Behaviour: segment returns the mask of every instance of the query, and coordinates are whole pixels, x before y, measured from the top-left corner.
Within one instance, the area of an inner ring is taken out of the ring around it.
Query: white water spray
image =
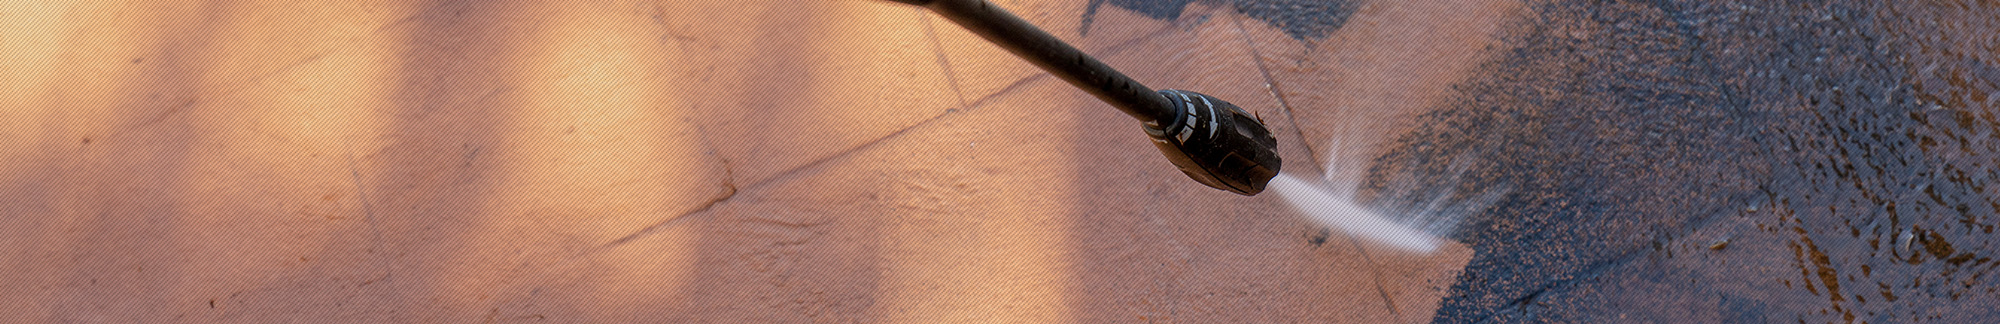
[[[1440,177],[1421,174],[1399,173],[1392,176],[1387,188],[1366,206],[1355,199],[1363,166],[1343,164],[1337,153],[1329,156],[1326,176],[1323,181],[1317,177],[1300,177],[1283,172],[1272,180],[1269,186],[1306,217],[1323,225],[1339,229],[1351,236],[1407,252],[1426,254],[1436,251],[1443,242],[1442,238],[1452,233],[1464,217],[1484,209],[1504,196],[1510,190],[1506,185],[1495,186],[1468,197],[1457,197],[1461,176],[1470,169],[1471,159],[1461,156],[1450,164],[1446,173]],[[1331,147],[1341,147],[1337,137]]]
[[[1291,175],[1281,173],[1270,181],[1270,188],[1275,190],[1297,209],[1308,217],[1325,225],[1338,228],[1351,235],[1406,251],[1429,254],[1438,248],[1438,239],[1429,234],[1392,222],[1378,214],[1356,205],[1351,200],[1338,197],[1321,186],[1314,186]]]

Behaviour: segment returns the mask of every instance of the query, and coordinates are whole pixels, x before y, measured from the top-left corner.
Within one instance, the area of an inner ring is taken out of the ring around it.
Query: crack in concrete
[[[1018,91],[1027,85],[1037,81],[1052,77],[1054,77],[1054,75],[1043,72],[1031,76],[1020,79],[992,93],[975,100],[966,106],[966,110],[969,111],[977,107],[982,107],[989,101],[999,96]]]
[[[942,45],[941,41],[937,34],[927,9],[919,8],[913,8],[921,21],[927,35],[931,40],[938,63],[955,95],[958,102],[961,107],[967,107],[968,103],[965,99],[964,94],[960,86],[955,73]]]
[[[743,219],[747,222],[759,223],[789,228],[798,229],[812,228],[832,223],[832,220],[823,220],[806,222],[800,221],[789,221],[777,219],[761,217],[751,217]]]
[[[723,160],[725,175],[725,193],[705,203],[700,207],[680,214],[592,249],[583,255],[593,254],[599,251],[613,248],[650,235],[663,229],[672,227],[686,220],[707,212],[717,205],[734,197],[742,191],[759,189],[771,184],[789,180],[802,172],[816,169],[830,161],[838,160],[873,147],[916,129],[924,127],[953,114],[948,112],[930,118],[905,128],[850,149],[795,167],[758,181],[739,186],[733,183],[733,172],[725,158]],[[1045,73],[1021,79],[997,92],[972,103],[965,111],[970,111],[972,107],[978,107],[1001,95],[1017,91],[1029,84],[1052,76]],[[705,131],[697,127],[697,133],[702,134],[704,145],[710,145],[712,155],[713,147],[706,138]]]
[[[376,35],[386,31],[406,24],[429,15],[428,12],[437,7],[441,7],[442,4],[419,12],[379,26],[370,31],[359,36],[348,38],[332,48],[316,52],[304,58],[290,62],[283,66],[245,79],[226,83],[235,86],[223,88],[218,95],[226,96],[251,87],[264,80],[284,73],[302,66],[319,61],[333,53],[351,49],[353,44],[359,42],[366,37]]]
[[[786,181],[805,171],[814,170],[831,161],[838,160],[873,147],[914,130],[930,125],[955,113],[950,110],[906,127],[840,152],[786,170],[760,180],[740,186],[735,184],[733,173],[726,159],[722,159],[725,173],[724,193],[706,202],[699,207],[667,219],[601,245],[579,256],[585,256],[620,246],[651,235],[661,230],[675,226],[689,219],[703,214],[745,190],[756,190],[770,184]],[[936,33],[927,11],[918,8],[918,12],[936,51],[939,64],[944,71],[964,111],[971,111],[1001,96],[1020,91],[1030,84],[1053,77],[1045,71],[1019,79],[992,93],[968,103],[965,99],[947,55],[943,49],[941,40]],[[1108,54],[1115,54],[1178,29],[1168,26],[1139,37],[1107,47],[1103,50]],[[701,137],[704,145],[710,149],[710,154],[714,154],[713,145],[707,138],[706,132],[697,125],[697,132]]]
[[[1293,109],[1284,93],[1283,89],[1265,65],[1263,57],[1251,38],[1238,15],[1229,15],[1251,55],[1256,67],[1266,82],[1266,89],[1276,99],[1301,142],[1301,146],[1307,150],[1310,165],[1316,168],[1321,168],[1321,163],[1318,159],[1319,154],[1313,150],[1313,146],[1305,144],[1306,137],[1296,120]],[[1357,239],[1352,235],[1348,235],[1349,240],[1356,248],[1370,268],[1376,290],[1392,315],[1400,319],[1400,312],[1386,288],[1380,268]],[[1321,173],[1329,172],[1322,168]]]
[[[618,247],[642,237],[646,237],[653,233],[680,223],[696,215],[710,211],[716,206],[735,197],[740,191],[734,184],[725,181],[723,193],[712,199],[695,209],[657,223],[620,238],[598,246],[586,255],[599,251]],[[725,174],[730,173],[725,170]]]
[[[265,80],[285,73],[303,66],[322,60],[330,54],[348,49],[366,35],[375,35],[390,29],[410,22],[428,15],[427,13],[417,13],[382,25],[360,37],[351,38],[330,49],[316,52],[304,58],[287,63],[283,66],[241,80],[226,82],[213,93],[206,95],[189,96],[184,102],[142,122],[126,127],[122,130],[104,136],[108,139],[142,128],[156,124],[182,112],[187,108],[195,106],[201,103],[203,97],[224,98],[251,88]]]
[[[194,107],[201,104],[204,97],[217,98],[225,98],[248,89],[268,78],[282,74],[293,69],[319,60],[335,50],[328,50],[291,63],[277,69],[242,80],[222,83],[227,86],[217,88],[212,94],[189,96],[180,103],[145,120],[123,128],[119,131],[106,135],[106,139],[115,137],[160,123],[184,112],[190,107]]]
[[[914,130],[926,127],[956,113],[972,111],[1004,96],[1025,90],[1031,85],[1055,77],[1039,70],[1036,74],[1015,80],[1006,86],[970,102],[964,102],[963,93],[956,83],[956,74],[949,74],[950,62],[941,45],[941,41],[931,29],[933,40],[938,50],[940,63],[944,66],[960,99],[962,108],[959,112],[949,110],[904,128],[844,151],[785,170],[761,180],[743,185],[736,185],[729,161],[718,156],[705,130],[697,124],[690,123],[711,155],[717,156],[724,168],[724,192],[694,209],[674,216],[578,254],[564,261],[553,263],[539,271],[557,271],[528,277],[542,278],[568,272],[561,269],[570,267],[581,259],[651,236],[700,216],[712,214],[714,207],[735,198],[739,194],[747,191],[758,190],[768,185],[788,181],[807,171],[818,169],[831,161],[838,160],[869,149]],[[1114,54],[1138,45],[1144,41],[1172,32],[1175,28],[1163,28],[1147,35],[1106,48],[1105,52]],[[773,220],[751,219],[755,221],[790,227],[814,227],[824,223],[792,223]],[[525,283],[539,281],[535,279],[525,279],[518,282]],[[932,28],[927,20],[925,28]]]
[[[120,137],[125,134],[158,124],[178,115],[182,115],[188,108],[193,107],[201,103],[201,96],[190,96],[181,103],[173,106],[153,116],[132,125],[123,127],[118,131],[105,135],[104,138],[108,140],[113,138]]]
[[[1230,14],[1231,19],[1242,37],[1247,48],[1250,52],[1255,65],[1266,82],[1266,89],[1277,101],[1301,142],[1302,146],[1307,150],[1309,160],[1314,167],[1321,167],[1322,163],[1318,159],[1319,154],[1311,146],[1303,142],[1307,138],[1296,121],[1295,114],[1282,87],[1275,79],[1273,75],[1265,65],[1264,59],[1241,21],[1241,15]],[[1328,171],[1321,169],[1321,174]]]
[[[953,114],[953,112],[947,112],[932,117],[886,135],[846,150],[781,172],[746,186],[753,188],[781,180],[788,179],[803,171],[814,169],[824,163],[842,158],[875,146],[881,143],[900,136],[916,129],[924,127]],[[1041,73],[1034,76],[1023,78],[996,92],[979,99],[967,106],[963,111],[971,111],[1002,95],[1018,91],[1027,85],[1053,76],[1046,73]]]
[[[331,53],[340,51],[343,49],[330,49],[316,53],[305,58],[291,62],[279,68],[238,81],[228,82],[231,86],[223,88],[217,95],[224,96],[232,94],[251,88],[265,80],[285,73],[299,67],[321,60]]]
[[[706,154],[713,157],[722,168],[722,186],[724,186],[722,193],[711,199],[699,207],[666,219],[614,240],[598,246],[583,254],[587,255],[626,244],[639,238],[649,236],[653,233],[662,229],[671,227],[693,216],[712,210],[715,206],[735,197],[740,191],[734,180],[734,172],[729,159],[723,157],[716,151],[714,143],[709,137],[704,127],[690,120],[684,119],[690,127],[694,128],[694,133],[702,146],[707,150]]]
[[[1357,251],[1362,255],[1364,261],[1368,264],[1378,292],[1392,316],[1401,319],[1400,313],[1384,284],[1381,271],[1376,263],[1372,261],[1372,257],[1366,250],[1362,243],[1352,234],[1346,236],[1355,247]]]
[[[786,170],[760,180],[740,186],[734,184],[734,177],[727,160],[723,160],[725,172],[725,193],[690,211],[682,213],[592,249],[584,255],[619,246],[681,223],[685,220],[706,212],[721,203],[736,196],[741,190],[755,190],[769,184],[791,179],[802,172],[816,169],[830,161],[838,160],[870,148],[919,128],[924,127],[953,114],[953,111],[947,111],[914,124],[840,152]],[[938,61],[959,100],[964,111],[971,111],[1001,96],[1020,91],[1030,84],[1052,77],[1048,72],[1042,72],[1019,79],[992,93],[967,103],[952,71],[950,62],[926,10],[919,8],[917,12],[937,52]],[[1108,55],[1118,53],[1154,38],[1177,30],[1169,26],[1109,47],[1104,50]],[[707,139],[706,132],[697,125],[697,132],[702,138],[703,144],[710,149],[710,154],[714,154],[713,145]]]
[[[346,159],[350,170],[350,176],[356,192],[356,199],[361,203],[364,214],[364,219],[368,225],[371,237],[368,251],[370,255],[375,255],[377,264],[385,274],[377,280],[386,280],[394,275],[393,267],[377,253],[382,253],[384,242],[378,219],[360,172],[351,146],[346,155]],[[369,283],[374,283],[372,279]]]

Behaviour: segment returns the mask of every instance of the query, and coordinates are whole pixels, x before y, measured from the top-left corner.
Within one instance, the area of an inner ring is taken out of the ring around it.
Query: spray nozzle
[[[1276,140],[1258,119],[1233,104],[1214,97],[1189,91],[1168,89],[1157,92],[1169,101],[1175,114],[1170,123],[1161,126],[1158,121],[1145,123],[1145,130],[1165,156],[1186,175],[1207,186],[1248,196],[1260,193],[1281,168],[1281,161],[1275,150]]]
[[[924,7],[984,38],[1143,122],[1156,145],[1174,165],[1196,181],[1211,187],[1244,195],[1257,195],[1279,171],[1280,159],[1274,151],[1276,141],[1258,119],[1232,104],[1210,96],[1179,90],[1154,91],[1031,24],[984,0],[892,0],[898,2]]]

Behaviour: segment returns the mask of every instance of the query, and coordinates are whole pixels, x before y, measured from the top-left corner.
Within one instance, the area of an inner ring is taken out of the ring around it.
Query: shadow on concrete
[[[492,195],[506,179],[505,167],[489,157],[519,151],[506,145],[504,130],[523,109],[520,98],[510,93],[516,83],[506,77],[517,71],[522,39],[507,38],[502,28],[522,25],[505,21],[519,16],[509,14],[518,3],[474,1],[425,1],[414,4],[416,14],[409,19],[396,87],[389,100],[399,105],[381,112],[388,121],[379,140],[384,142],[379,151],[346,151],[370,236],[367,248],[375,263],[348,265],[368,269],[353,285],[390,321],[442,322],[448,315],[480,312],[476,299],[483,289],[480,280],[494,275],[486,270],[504,257],[493,255],[499,243],[488,231],[507,233],[515,229],[497,227],[506,218],[521,215],[501,215],[488,208],[497,203]],[[423,304],[428,312],[408,308]]]
[[[756,26],[741,26],[742,34],[703,36],[748,38],[749,56],[738,66],[712,62],[717,74],[739,74],[748,88],[697,91],[690,112],[710,145],[735,146],[736,157],[768,161],[724,161],[733,165],[751,162],[794,161],[787,169],[750,174],[731,166],[731,193],[704,210],[682,216],[695,238],[686,242],[695,267],[677,293],[681,300],[667,302],[675,310],[654,313],[674,320],[736,322],[785,322],[865,319],[877,298],[876,280],[882,278],[877,226],[888,220],[853,214],[839,215],[812,205],[812,199],[787,197],[786,193],[849,193],[875,191],[870,182],[810,181],[825,176],[831,166],[875,142],[806,162],[791,156],[819,150],[813,141],[783,140],[785,136],[812,132],[843,133],[838,115],[863,113],[873,107],[822,105],[848,93],[828,93],[824,78],[815,73],[839,73],[826,63],[842,55],[819,50],[857,36],[837,34],[842,17],[830,14],[852,4],[821,1],[754,13]],[[728,83],[702,83],[688,87],[729,87]],[[815,125],[805,129],[791,129],[799,125]],[[717,51],[706,55],[734,55]],[[708,10],[732,10],[709,6]]]
[[[119,318],[163,316],[160,301],[183,302],[191,297],[180,293],[193,273],[213,270],[184,261],[210,238],[199,236],[199,214],[189,213],[190,205],[205,198],[190,196],[183,188],[205,180],[189,172],[201,141],[215,126],[193,117],[204,103],[202,80],[207,67],[214,63],[205,59],[211,38],[201,36],[171,37],[167,35],[207,35],[215,31],[214,21],[227,6],[208,2],[194,8],[132,18],[160,24],[155,32],[164,42],[131,44],[101,52],[85,46],[73,46],[60,56],[55,88],[37,98],[45,107],[57,107],[42,122],[42,162],[11,166],[21,178],[9,180],[9,206],[30,208],[24,213],[11,213],[8,222],[18,225],[6,235],[25,235],[26,253],[9,258],[22,270],[9,275],[10,286],[40,281],[38,287],[8,287],[13,295],[26,288],[42,298],[15,305],[40,305],[26,316],[51,320],[101,316]],[[134,79],[94,80],[85,67],[127,65],[109,70],[133,69]],[[154,46],[135,58],[109,56],[134,47]],[[72,44],[87,44],[97,40],[77,37]],[[72,103],[108,101],[106,107]],[[108,94],[86,91],[98,87],[113,89]],[[174,19],[183,14],[201,18]]]

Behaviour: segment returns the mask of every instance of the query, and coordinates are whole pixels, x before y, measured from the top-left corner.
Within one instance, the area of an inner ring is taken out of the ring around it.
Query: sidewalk
[[[362,322],[1143,322],[1425,322],[1473,252],[1456,244],[1427,257],[1370,248],[1305,221],[1274,195],[1243,197],[1200,186],[1166,164],[1130,118],[921,9],[879,1],[831,0],[806,2],[618,1],[580,5],[474,2],[266,3],[0,5],[0,70],[21,71],[0,78],[0,241],[0,302],[34,322],[268,322],[302,318]],[[1087,1],[995,1],[1151,86],[1195,90],[1229,100],[1261,116],[1278,136],[1287,172],[1318,174],[1327,153],[1366,160],[1383,134],[1398,132],[1496,45],[1489,38],[1518,3],[1477,0],[1438,4],[1366,3],[1325,40],[1301,40],[1229,8],[1196,2],[1171,22],[1108,6],[1098,9],[1087,37],[1078,33]]]

